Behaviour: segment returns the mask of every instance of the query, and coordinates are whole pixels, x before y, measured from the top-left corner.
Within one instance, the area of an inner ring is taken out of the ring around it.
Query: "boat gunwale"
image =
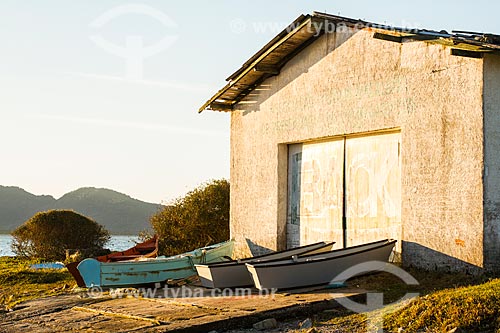
[[[201,264],[195,264],[195,266],[200,267],[214,268],[223,267],[228,267],[232,266],[245,265],[246,263],[250,263],[254,261],[254,259],[259,260],[259,258],[264,258],[267,256],[284,253],[288,251],[300,249],[301,247],[291,249],[278,251],[267,254],[254,257],[250,257],[238,260],[234,260],[226,262],[215,263]],[[325,245],[315,248],[313,248],[309,251],[315,251],[324,247],[332,246],[337,242],[333,241],[328,243],[324,242],[319,242],[303,246],[302,246],[307,253],[306,248],[309,247],[318,246],[322,243]],[[280,261],[288,259],[294,255],[290,255],[289,257],[278,258],[274,259],[270,259],[260,262],[256,262],[259,263],[269,262],[276,261]],[[307,256],[306,254],[297,254],[300,258]],[[313,255],[317,255],[320,253],[312,254]]]
[[[303,256],[299,258],[302,261],[298,262],[288,262],[288,258],[286,263],[277,263],[273,262],[259,263],[251,264],[253,263],[245,263],[246,267],[259,268],[267,268],[280,267],[287,266],[308,264],[315,263],[337,259],[359,254],[370,251],[379,249],[390,245],[394,246],[397,240],[389,239],[384,240],[380,241],[358,245],[351,247],[343,249],[339,249],[335,250],[325,253],[327,255],[334,253],[338,253],[347,249],[354,249],[366,246],[374,245],[378,243],[384,243],[374,247],[372,247],[352,253],[348,253],[341,255],[333,257],[321,257],[317,259],[307,261],[308,257],[316,256],[320,256],[322,254],[316,254]]]

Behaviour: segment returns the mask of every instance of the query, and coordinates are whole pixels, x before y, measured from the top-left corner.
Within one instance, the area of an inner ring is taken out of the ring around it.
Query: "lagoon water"
[[[112,235],[110,241],[104,246],[112,251],[121,251],[129,248],[135,245],[138,240],[138,236]],[[0,234],[0,256],[14,256],[14,254],[11,250],[11,246],[12,238],[9,234]]]

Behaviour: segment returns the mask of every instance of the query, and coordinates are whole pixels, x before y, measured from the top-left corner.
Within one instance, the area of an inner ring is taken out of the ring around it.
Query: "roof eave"
[[[273,70],[265,67],[259,68],[259,64],[271,53],[296,34],[311,23],[311,15],[301,15],[246,62],[234,73],[225,80],[230,81],[205,103],[198,111],[200,113],[205,110],[216,111],[232,111],[234,106],[254,88],[257,82],[262,82],[264,79],[279,73],[279,69]],[[245,75],[253,71],[261,73],[260,77],[252,84],[247,86],[243,89],[238,88],[238,84]],[[234,100],[228,101],[221,98],[225,93],[234,87],[235,90],[242,90]]]
[[[199,113],[205,110],[229,112],[259,85],[268,78],[278,74],[283,66],[292,58],[325,32],[323,24],[327,21],[337,24],[341,23],[348,27],[362,29],[368,28],[375,32],[374,38],[382,39],[393,42],[414,41],[420,41],[445,45],[452,48],[452,54],[470,56],[474,57],[474,53],[485,53],[500,54],[500,35],[453,31],[451,34],[444,31],[436,31],[421,29],[413,29],[393,27],[317,12],[310,15],[301,15],[255,54],[236,71],[226,79],[228,83],[212,97],[199,109]],[[465,52],[453,53],[454,48]],[[273,56],[267,58],[272,52]]]

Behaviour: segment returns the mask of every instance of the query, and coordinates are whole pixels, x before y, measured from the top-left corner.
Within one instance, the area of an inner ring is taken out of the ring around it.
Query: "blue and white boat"
[[[94,259],[90,258],[83,260],[77,267],[87,287],[99,286],[100,287],[112,287],[137,286],[146,284],[161,283],[171,279],[181,279],[196,274],[195,264],[219,262],[226,260],[227,257],[231,257],[234,245],[234,241],[230,241],[225,242],[201,248],[182,254],[168,257],[162,256],[155,258],[148,258],[136,260],[113,262],[100,262]]]

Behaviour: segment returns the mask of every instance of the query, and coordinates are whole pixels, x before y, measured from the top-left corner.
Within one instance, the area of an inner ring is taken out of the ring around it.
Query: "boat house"
[[[231,119],[231,235],[236,241],[236,253],[240,258],[265,249],[278,250],[320,241],[335,241],[339,248],[387,238],[397,239],[396,258],[408,266],[466,272],[500,271],[500,35],[397,28],[316,12],[298,18],[247,61],[227,79],[228,83],[199,109],[229,112]]]

